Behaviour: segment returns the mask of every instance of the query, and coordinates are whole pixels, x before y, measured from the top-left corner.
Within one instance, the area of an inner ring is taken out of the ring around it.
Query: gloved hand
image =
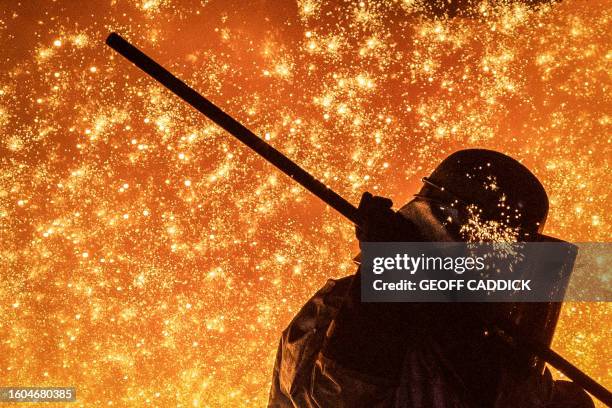
[[[356,227],[356,235],[360,242],[414,242],[423,241],[422,237],[417,228],[414,224],[397,212],[391,209],[393,201],[385,197],[375,196],[368,192],[364,192],[359,203],[358,209],[361,220],[361,225]]]

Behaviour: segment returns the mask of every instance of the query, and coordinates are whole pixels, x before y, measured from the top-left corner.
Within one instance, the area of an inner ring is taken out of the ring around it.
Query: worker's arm
[[[325,358],[336,363],[344,368],[391,381],[396,381],[399,377],[403,356],[410,342],[410,333],[407,314],[415,305],[396,303],[362,303],[360,289],[360,273],[358,272],[353,281],[339,313],[332,323],[328,332],[322,353]],[[363,242],[421,241],[422,240],[415,226],[402,216],[391,209],[392,201],[382,197],[375,197],[368,193],[363,194],[359,207],[360,216],[363,221],[356,231],[358,239]]]

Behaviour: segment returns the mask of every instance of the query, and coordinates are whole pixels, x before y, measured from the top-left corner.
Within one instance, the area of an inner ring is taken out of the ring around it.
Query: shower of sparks
[[[275,2],[141,0],[87,3],[68,1],[14,2],[0,12],[0,39],[3,51],[0,75],[0,272],[0,386],[76,386],[79,406],[264,406],[278,337],[295,312],[326,279],[353,273],[354,235],[350,224],[103,45],[107,32],[118,31],[353,203],[364,190],[391,197],[399,207],[414,191],[420,179],[454,149],[477,146],[499,150],[518,158],[540,177],[552,201],[545,233],[574,241],[608,241],[612,235],[610,192],[612,150],[610,137],[611,1],[569,0],[536,8],[510,2],[503,6],[475,5],[469,17],[435,18],[423,12],[423,0],[361,2],[314,0]],[[599,303],[565,305],[554,343],[555,349],[610,388],[610,362],[611,306]]]
[[[460,228],[461,238],[468,242],[494,242],[495,248],[500,248],[504,246],[503,244],[512,243],[516,243],[518,239],[520,229],[513,226],[504,220],[489,220],[481,218],[481,210],[475,205],[469,205],[467,208],[468,218],[464,224]],[[499,246],[495,244],[500,244]]]

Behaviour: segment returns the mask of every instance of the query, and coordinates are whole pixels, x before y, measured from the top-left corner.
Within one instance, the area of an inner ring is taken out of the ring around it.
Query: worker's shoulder
[[[350,285],[355,275],[350,275],[337,279],[329,278],[323,287],[317,291],[317,295],[325,296],[328,295],[333,295],[344,296]]]
[[[290,344],[295,347],[298,341],[305,342],[313,341],[314,336],[321,339],[329,325],[337,313],[341,305],[352,280],[352,276],[348,276],[340,279],[328,279],[324,286],[319,289],[299,310],[283,333],[283,339],[285,339],[285,344]]]

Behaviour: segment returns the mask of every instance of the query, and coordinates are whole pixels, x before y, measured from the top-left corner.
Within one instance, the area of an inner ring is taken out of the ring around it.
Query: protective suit
[[[437,341],[422,331],[414,338],[419,338],[405,355],[396,357],[402,361],[402,374],[396,383],[345,368],[322,355],[320,351],[325,339],[325,334],[341,305],[353,276],[337,280],[331,280],[312,297],[294,318],[282,335],[277,352],[268,407],[278,408],[295,407],[383,407],[404,408],[409,407],[454,408],[482,407],[478,403],[472,401]],[[580,408],[593,407],[593,403],[582,389],[567,381],[553,381],[547,369],[543,376],[536,374],[520,383],[508,373],[500,387],[503,391],[494,407],[523,407]]]
[[[386,407],[401,408],[410,407],[452,408],[482,407],[477,401],[473,401],[445,353],[445,348],[424,330],[416,329],[409,348],[402,361],[401,375],[397,382],[390,381],[343,367],[321,354],[321,349],[328,329],[342,303],[353,278],[352,276],[336,280],[330,280],[306,303],[283,333],[279,345],[275,363],[268,407]],[[503,380],[499,385],[500,392],[494,407],[523,407],[578,408],[593,407],[593,403],[580,387],[566,381],[553,381],[547,369],[543,375],[536,373],[521,381],[513,377],[511,370],[503,374]]]
[[[522,305],[487,303],[361,303],[359,269],[356,275],[329,281],[304,306],[282,334],[274,367],[269,407],[371,407],[492,408],[521,407],[572,408],[593,407],[592,401],[584,391],[572,382],[552,380],[550,373],[530,352],[512,348],[494,338],[483,327],[482,321],[506,323],[512,321],[513,313]],[[424,186],[411,202],[395,213],[389,199],[364,194],[359,207],[363,222],[356,230],[359,242],[424,241],[467,241],[471,240],[494,241],[511,231],[515,240],[536,240],[543,227],[548,210],[548,201],[544,189],[531,172],[515,160],[496,152],[478,149],[458,151],[445,159],[425,181]],[[533,304],[520,317],[520,322],[532,322],[518,331],[545,344],[551,341],[560,304]],[[479,231],[467,219],[475,214],[484,224],[486,235]],[[502,228],[504,233],[492,232],[491,227]]]

